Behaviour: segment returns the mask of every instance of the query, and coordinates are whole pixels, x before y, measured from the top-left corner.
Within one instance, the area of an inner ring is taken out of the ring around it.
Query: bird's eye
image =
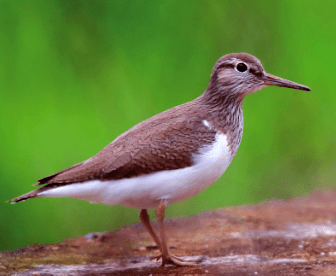
[[[247,69],[247,67],[245,63],[238,63],[236,67],[236,69],[240,72],[245,72]]]

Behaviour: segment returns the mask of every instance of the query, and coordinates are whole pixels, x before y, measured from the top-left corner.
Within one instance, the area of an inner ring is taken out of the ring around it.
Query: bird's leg
[[[150,219],[146,209],[142,209],[140,212],[139,216],[140,220],[143,224],[153,239],[159,250],[162,252],[161,246],[161,242],[159,238],[156,234],[150,223]]]
[[[160,266],[164,267],[165,265],[165,264],[169,263],[169,252],[166,240],[166,239],[164,227],[165,206],[162,201],[161,201],[159,205],[156,210],[156,214],[159,226],[159,228],[161,239],[162,246],[161,250],[162,256],[162,265]]]
[[[162,249],[161,242],[159,238],[152,227],[150,223],[150,219],[146,209],[142,209],[140,212],[139,216],[140,220],[143,224],[153,239],[154,241],[161,253],[157,255],[152,257],[152,259],[160,260],[158,259],[162,258]],[[175,256],[173,257],[177,259],[181,261],[183,261],[184,260]]]
[[[166,207],[163,200],[162,200],[156,210],[156,214],[158,222],[160,232],[161,240],[161,255],[160,255],[156,257],[157,259],[162,258],[162,262],[161,266],[163,267],[167,264],[174,264],[178,266],[196,266],[195,262],[201,261],[201,259],[190,261],[192,260],[184,260],[171,254],[170,253],[168,249],[164,227],[164,223],[165,209]]]

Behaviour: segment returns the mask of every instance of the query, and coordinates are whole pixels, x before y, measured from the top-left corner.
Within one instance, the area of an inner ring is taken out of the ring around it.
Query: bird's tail
[[[56,187],[60,186],[62,185],[54,184],[47,184],[45,186],[30,192],[20,196],[7,201],[9,203],[14,204],[18,202],[24,201],[29,199],[32,198],[38,197],[38,194],[42,192]]]
[[[42,191],[38,191],[41,189],[37,189],[37,190],[32,191],[28,193],[12,199],[6,202],[13,204],[17,203],[18,202],[24,201],[31,198],[37,197],[38,193]]]

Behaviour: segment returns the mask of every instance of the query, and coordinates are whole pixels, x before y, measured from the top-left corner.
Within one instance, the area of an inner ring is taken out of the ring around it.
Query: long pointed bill
[[[285,79],[269,74],[266,73],[265,77],[264,78],[264,84],[268,86],[275,86],[291,88],[301,90],[310,91],[312,90],[308,87]]]

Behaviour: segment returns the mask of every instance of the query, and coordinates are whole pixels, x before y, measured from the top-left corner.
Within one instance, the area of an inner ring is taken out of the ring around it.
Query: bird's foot
[[[198,262],[199,263],[203,261],[203,258],[201,257],[190,257],[190,259],[182,258],[169,253],[168,254],[167,256],[163,256],[162,252],[158,255],[154,256],[150,259],[155,259],[157,260],[162,259],[162,263],[161,266],[163,267],[167,264],[172,264],[178,266],[198,266]]]

